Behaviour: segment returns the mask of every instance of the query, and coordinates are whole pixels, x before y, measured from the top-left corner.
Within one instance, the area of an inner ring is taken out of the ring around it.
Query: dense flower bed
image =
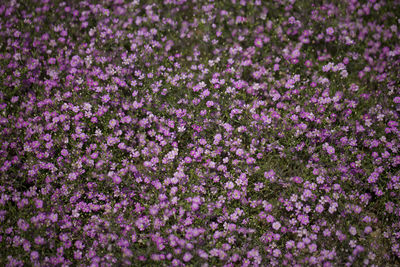
[[[400,266],[400,145],[399,141],[400,81],[400,4],[398,0],[340,1],[250,0],[202,1],[188,0],[110,1],[11,0],[0,3],[0,266],[122,266]]]

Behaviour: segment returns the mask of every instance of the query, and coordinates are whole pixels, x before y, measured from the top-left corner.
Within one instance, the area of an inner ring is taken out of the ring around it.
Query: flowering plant
[[[399,83],[400,55],[400,1],[352,0],[353,1],[237,0],[215,1],[191,0],[135,1],[119,0],[70,1],[54,0],[10,0],[0,4],[0,265],[11,266],[318,266],[400,266],[400,133],[399,129],[400,93]]]

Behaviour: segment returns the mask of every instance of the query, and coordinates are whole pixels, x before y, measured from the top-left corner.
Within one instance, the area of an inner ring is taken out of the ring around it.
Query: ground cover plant
[[[131,1],[117,0],[79,1],[41,0],[12,0],[0,2],[0,266],[400,266],[400,156],[399,152],[400,70],[400,1],[375,0],[363,1],[227,0],[223,1],[167,0]]]

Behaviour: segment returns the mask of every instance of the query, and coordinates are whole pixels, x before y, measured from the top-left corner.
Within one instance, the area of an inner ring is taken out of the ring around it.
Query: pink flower
[[[277,221],[276,221],[272,224],[272,228],[275,230],[279,230],[281,226],[281,224]]]
[[[324,143],[323,146],[324,150],[325,149],[329,155],[331,155],[335,153],[335,149],[327,143]]]
[[[353,226],[352,225],[349,229],[350,234],[354,236],[355,235],[357,234],[357,231],[355,227]]]
[[[294,182],[299,184],[303,182],[303,179],[301,177],[295,176],[296,177],[292,177],[293,182]]]
[[[271,215],[268,215],[266,219],[267,221],[267,222],[271,223],[274,222],[275,218]]]
[[[24,220],[23,219],[19,219],[17,223],[18,227],[23,231],[25,231],[29,228],[29,224]]]
[[[50,214],[49,217],[50,221],[54,223],[57,222],[58,218],[58,214],[54,213]]]
[[[372,227],[368,226],[366,228],[365,226],[364,233],[367,234],[368,234],[372,232]]]
[[[308,247],[310,252],[315,252],[317,250],[317,246],[314,242],[312,245],[311,243]]]
[[[118,175],[114,175],[116,176],[113,176],[113,182],[116,184],[120,184],[122,180],[121,179]]]
[[[73,172],[75,173],[70,173],[68,177],[69,180],[73,181],[77,179],[77,173]]]
[[[232,197],[237,200],[238,198],[239,200],[241,196],[240,191],[236,190],[234,190]]]
[[[274,257],[279,257],[281,255],[281,251],[278,249],[274,249],[273,254]]]
[[[240,148],[236,150],[236,155],[240,157],[244,155],[244,150]]]
[[[75,243],[75,247],[79,249],[83,249],[85,247],[83,243],[81,242],[83,241],[77,240]]]
[[[378,173],[375,172],[371,173],[371,174],[368,179],[368,183],[376,183],[378,179],[379,175]]]
[[[334,31],[335,30],[331,27],[329,27],[326,29],[326,33],[329,35],[333,35]]]
[[[324,207],[320,204],[318,205],[317,205],[315,209],[318,213],[322,213],[324,209]]]
[[[260,38],[256,38],[258,39],[255,39],[254,44],[255,46],[261,48],[263,46],[263,42]]]
[[[308,215],[299,215],[297,216],[298,222],[299,220],[301,224],[306,225],[309,223],[309,219]]]
[[[286,249],[290,249],[294,247],[295,246],[295,242],[293,240],[289,240],[288,242],[287,240],[285,247],[286,245]]]
[[[232,181],[228,181],[227,183],[226,181],[225,188],[229,189],[233,189],[234,187],[234,183]]]
[[[109,126],[110,128],[114,128],[117,124],[117,120],[113,119],[112,118],[109,122]]]
[[[218,133],[218,134],[215,135],[213,144],[216,145],[220,144],[219,143],[222,139],[222,135]]]
[[[43,206],[43,201],[39,199],[37,199],[36,201],[35,199],[35,204],[36,208],[41,209]]]
[[[327,153],[331,155],[335,153],[335,149],[332,147],[330,145],[327,149]]]
[[[191,260],[193,256],[189,253],[187,252],[186,252],[183,257],[183,261],[187,262]]]
[[[61,151],[61,155],[65,157],[68,156],[69,153],[68,152],[66,149],[62,149]]]
[[[39,258],[39,253],[36,251],[32,251],[31,254],[31,260],[35,260]]]
[[[275,181],[275,174],[274,170],[271,169],[270,171],[266,172],[264,172],[264,177],[269,180],[274,181]]]
[[[246,163],[250,165],[250,164],[254,164],[255,163],[255,159],[251,157],[250,157],[246,159]]]
[[[300,55],[300,51],[297,49],[293,51],[291,55],[292,58],[298,58]]]
[[[106,103],[110,100],[110,96],[107,94],[103,96],[102,97],[102,102]]]

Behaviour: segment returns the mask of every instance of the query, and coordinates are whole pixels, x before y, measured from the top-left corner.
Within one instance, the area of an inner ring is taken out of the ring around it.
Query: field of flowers
[[[400,266],[400,0],[323,0],[319,1],[297,0],[147,0],[98,0],[94,1],[26,0],[0,1],[0,266]]]

